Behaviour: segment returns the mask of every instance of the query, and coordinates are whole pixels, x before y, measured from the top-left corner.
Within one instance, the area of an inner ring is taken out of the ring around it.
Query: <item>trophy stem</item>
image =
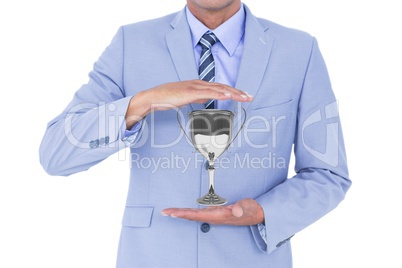
[[[214,194],[214,176],[215,172],[214,163],[213,161],[209,161],[208,173],[209,175],[209,194]]]
[[[227,203],[227,200],[215,194],[214,185],[214,175],[215,171],[213,158],[214,158],[213,152],[211,157],[211,153],[209,156],[210,157],[209,164],[208,172],[209,174],[209,190],[208,194],[207,194],[201,198],[197,199],[197,203],[207,206],[218,206],[223,205]]]

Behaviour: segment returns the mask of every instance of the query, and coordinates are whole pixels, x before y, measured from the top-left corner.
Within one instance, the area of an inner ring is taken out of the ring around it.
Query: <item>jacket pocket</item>
[[[154,209],[154,207],[152,206],[126,206],[122,222],[122,225],[126,227],[140,227],[145,228],[150,226]]]
[[[294,121],[292,117],[293,105],[293,101],[290,100],[285,102],[263,107],[258,107],[250,111],[247,116],[247,120],[244,126],[242,136],[244,139],[245,144],[255,149],[261,149],[265,148],[270,149],[270,152],[274,153],[280,146],[278,145],[283,145],[293,141],[292,137],[289,137],[294,130]]]
[[[267,118],[284,116],[290,114],[292,111],[293,104],[293,100],[292,99],[285,102],[264,107],[257,107],[250,111],[250,115],[262,115],[266,117]]]

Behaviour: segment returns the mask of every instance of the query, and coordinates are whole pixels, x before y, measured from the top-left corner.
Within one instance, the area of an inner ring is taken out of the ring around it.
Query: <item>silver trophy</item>
[[[209,164],[208,168],[209,178],[209,192],[204,196],[198,199],[196,203],[207,206],[217,206],[226,204],[227,200],[221,197],[215,193],[214,184],[214,175],[215,171],[214,164],[217,158],[222,155],[238,135],[243,127],[246,120],[246,111],[242,108],[244,114],[244,118],[239,130],[232,141],[234,112],[226,110],[211,109],[195,110],[189,114],[190,119],[190,138],[186,133],[180,121],[179,114],[178,115],[178,121],[181,128],[186,136],[197,150],[202,155],[206,158]]]

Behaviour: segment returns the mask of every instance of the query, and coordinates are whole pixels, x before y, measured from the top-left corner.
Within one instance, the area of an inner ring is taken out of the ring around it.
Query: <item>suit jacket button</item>
[[[206,233],[210,231],[210,225],[208,223],[204,223],[200,226],[202,227],[200,228],[203,233]]]
[[[95,142],[94,141],[90,141],[89,146],[92,150],[95,146]]]
[[[281,246],[290,240],[294,235],[293,235],[288,238],[280,242],[276,245],[277,248]]]
[[[277,248],[283,245],[285,243],[282,241],[280,242],[276,245]]]

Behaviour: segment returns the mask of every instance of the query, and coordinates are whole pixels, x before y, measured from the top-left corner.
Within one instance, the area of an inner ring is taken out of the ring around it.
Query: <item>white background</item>
[[[128,161],[121,161],[114,155],[86,172],[68,177],[51,177],[44,172],[39,164],[38,147],[48,121],[60,113],[80,86],[87,81],[87,74],[120,25],[161,16],[181,9],[186,1],[151,0],[147,1],[106,0],[37,1],[1,1],[0,8],[0,112],[1,120],[0,143],[1,162],[0,199],[0,267],[59,267],[114,267],[120,229],[120,225],[128,184]],[[267,1],[245,0],[255,15],[266,18],[289,27],[301,29],[317,37],[322,52],[326,60],[334,89],[338,98],[346,142],[351,176],[354,183],[345,200],[337,209],[293,238],[294,268],[335,267],[402,267],[400,250],[402,197],[399,171],[402,165],[400,140],[401,132],[396,127],[401,122],[400,99],[402,68],[401,15],[396,1],[348,0],[329,1],[317,0],[293,0]]]

